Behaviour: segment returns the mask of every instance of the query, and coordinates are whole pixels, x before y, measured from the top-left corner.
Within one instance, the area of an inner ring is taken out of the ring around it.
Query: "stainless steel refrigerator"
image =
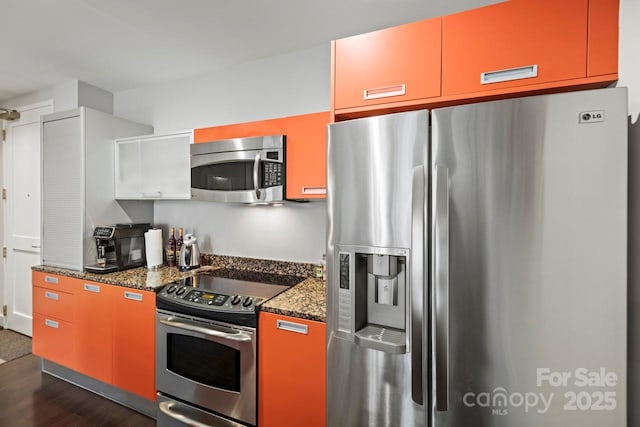
[[[354,426],[515,427],[563,426],[621,427],[626,425],[627,247],[627,96],[625,87],[504,100],[365,118],[330,124],[328,138],[327,426]]]

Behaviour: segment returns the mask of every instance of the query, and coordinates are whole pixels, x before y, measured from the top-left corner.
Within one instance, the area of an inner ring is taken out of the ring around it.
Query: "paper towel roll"
[[[162,229],[151,229],[144,233],[145,241],[145,247],[147,267],[150,269],[162,266],[163,262],[163,250]]]

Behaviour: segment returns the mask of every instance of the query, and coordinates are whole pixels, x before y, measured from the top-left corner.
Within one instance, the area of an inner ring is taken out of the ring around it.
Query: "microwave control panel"
[[[276,162],[263,162],[263,187],[270,187],[279,186],[283,185],[282,163]]]

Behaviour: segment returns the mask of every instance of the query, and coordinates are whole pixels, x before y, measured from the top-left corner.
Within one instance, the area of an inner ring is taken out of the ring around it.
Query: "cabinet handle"
[[[94,285],[84,283],[84,290],[87,291],[96,293],[100,293],[101,291],[101,289],[99,285]]]
[[[58,284],[58,278],[56,277],[49,276],[45,276],[44,281],[47,283]]]
[[[45,291],[45,298],[53,300],[57,300],[59,299],[59,295],[55,293],[51,292]]]
[[[532,78],[538,76],[538,68],[537,64],[501,70],[482,72],[480,76],[481,84],[489,84],[502,82],[521,79]]]
[[[130,292],[128,291],[124,291],[124,298],[127,299],[137,301],[143,301],[143,295],[139,293]]]
[[[302,187],[302,194],[309,195],[325,195],[326,193],[326,187]]]
[[[398,84],[400,85],[395,85],[383,87],[367,89],[363,90],[363,99],[366,100],[405,95],[406,93],[406,84]]]
[[[308,335],[308,326],[304,324],[296,323],[277,319],[277,328],[283,330],[303,334]]]
[[[142,197],[149,198],[163,197],[162,196],[162,192],[160,191],[155,191],[157,192],[146,193],[142,192]]]
[[[45,325],[52,328],[58,329],[59,327],[59,323],[55,321],[47,319],[45,319]]]

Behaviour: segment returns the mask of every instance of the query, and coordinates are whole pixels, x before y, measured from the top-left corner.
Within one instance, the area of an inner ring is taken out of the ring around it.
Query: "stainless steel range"
[[[169,284],[157,294],[156,337],[156,386],[158,390],[158,403],[157,426],[203,425],[220,426],[234,426],[255,425],[257,418],[257,388],[256,384],[257,340],[257,312],[260,304],[304,279],[299,277],[222,269]]]

